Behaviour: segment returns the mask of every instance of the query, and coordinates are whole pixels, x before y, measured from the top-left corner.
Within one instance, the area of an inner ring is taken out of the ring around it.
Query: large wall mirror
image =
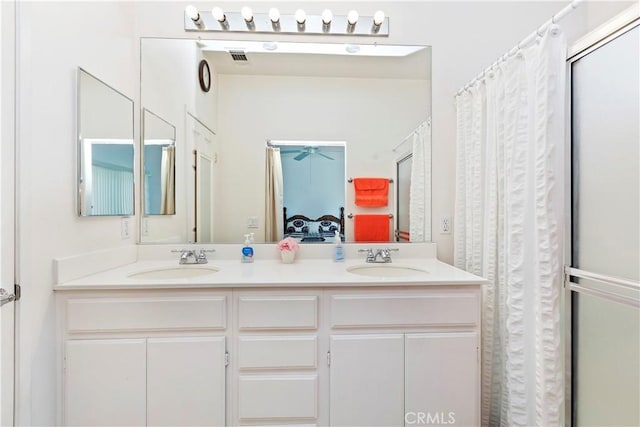
[[[78,175],[78,207],[80,216],[129,216],[134,214],[134,150],[133,105],[132,100],[79,67],[78,72],[78,103],[77,113],[79,154]]]
[[[141,243],[185,243],[189,242],[242,243],[243,234],[254,232],[257,242],[273,242],[286,235],[286,218],[296,215],[306,216],[312,223],[313,231],[324,230],[317,220],[326,214],[345,222],[341,233],[346,242],[366,241],[354,234],[356,218],[363,215],[385,215],[389,222],[389,242],[397,241],[399,212],[409,212],[408,206],[399,210],[399,203],[409,203],[408,197],[398,197],[398,192],[410,187],[405,181],[420,175],[423,180],[420,222],[426,230],[417,241],[430,240],[430,132],[423,131],[431,116],[431,48],[424,46],[396,46],[168,39],[143,38],[141,42],[141,105],[176,126],[175,159],[175,214],[144,216],[141,228]],[[301,194],[300,200],[290,198],[273,212],[269,212],[269,148],[278,148],[287,173],[294,170],[308,182],[284,194]],[[388,180],[388,203],[365,208],[355,203],[355,186],[351,179],[374,177]],[[411,154],[417,147],[420,151],[418,169],[422,174],[397,173],[397,162]],[[200,84],[203,60],[207,63],[211,81],[210,90]],[[324,171],[326,183],[332,182],[339,190],[331,190],[314,176],[314,169]],[[274,218],[279,218],[280,224],[274,227]],[[288,141],[289,145],[273,143],[278,141]]]

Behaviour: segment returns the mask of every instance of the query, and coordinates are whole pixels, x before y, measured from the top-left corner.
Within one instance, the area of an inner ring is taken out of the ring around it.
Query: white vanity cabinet
[[[320,397],[319,388],[318,351],[321,290],[293,289],[272,289],[268,290],[251,290],[234,292],[234,316],[237,326],[235,338],[237,343],[234,358],[234,376],[237,389],[237,417],[232,421],[232,425],[259,425],[272,424],[317,425],[319,421],[319,409]]]
[[[138,292],[116,292],[62,293],[58,299],[64,360],[62,380],[63,400],[62,421],[64,425],[85,426],[176,426],[224,426],[226,421],[226,365],[227,321],[230,293],[218,292]]]
[[[479,425],[480,285],[386,284],[382,286],[360,285],[302,286],[288,283],[281,286],[155,290],[73,290],[58,292],[61,367],[61,423],[65,425],[192,425],[207,426],[230,425],[380,426],[429,425]]]
[[[353,289],[328,292],[325,312],[330,325],[330,426],[397,426],[421,424],[438,425],[479,425],[480,374],[479,363],[480,333],[480,289],[471,287],[434,287],[430,289],[418,288],[388,289]]]

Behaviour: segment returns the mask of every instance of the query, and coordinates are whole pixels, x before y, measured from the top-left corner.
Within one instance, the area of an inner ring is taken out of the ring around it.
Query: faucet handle
[[[391,251],[398,252],[399,250],[399,248],[385,248],[386,251]]]
[[[371,248],[367,248],[369,249],[359,249],[358,252],[361,253],[365,253],[365,252],[369,254],[373,253],[373,249]]]
[[[186,253],[192,251],[188,249],[181,249],[179,250],[171,250],[171,253],[182,253],[180,254]]]

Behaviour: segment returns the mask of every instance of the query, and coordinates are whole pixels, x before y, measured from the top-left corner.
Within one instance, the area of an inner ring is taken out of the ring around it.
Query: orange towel
[[[389,242],[390,219],[388,214],[381,214],[379,215],[354,215],[354,237],[356,242]]]
[[[386,178],[354,178],[353,180],[355,193],[355,204],[359,206],[368,207],[383,207],[388,205],[388,200],[389,180]]]

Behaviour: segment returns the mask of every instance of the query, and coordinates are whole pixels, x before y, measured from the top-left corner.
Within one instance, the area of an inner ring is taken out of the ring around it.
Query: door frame
[[[411,161],[410,167],[413,168],[413,149],[409,149],[402,152],[401,156],[397,156],[394,162],[395,182],[394,196],[395,212],[395,219],[394,223],[395,227],[394,232],[394,242],[401,242],[400,237],[400,211],[399,213],[400,206],[399,201],[400,203],[400,174],[399,172],[400,164],[406,161]],[[407,240],[405,241],[410,243],[410,234],[408,234],[402,237]],[[410,222],[410,205],[407,206],[409,213],[409,224]],[[410,229],[406,232],[410,233]]]
[[[16,70],[16,30],[17,8],[15,0],[0,2],[0,28],[2,35],[0,49],[1,64],[0,73],[0,162],[1,169],[0,184],[0,201],[2,208],[0,215],[0,286],[10,293],[20,289],[14,284],[18,283],[16,265],[17,258],[16,241],[17,225],[15,184],[16,180],[16,91],[18,74]],[[17,412],[16,375],[17,362],[16,345],[18,339],[17,316],[17,303],[6,303],[0,310],[0,372],[0,425],[15,425]]]

